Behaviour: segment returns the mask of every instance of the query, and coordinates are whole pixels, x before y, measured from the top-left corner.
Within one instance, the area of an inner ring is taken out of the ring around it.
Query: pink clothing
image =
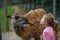
[[[45,28],[43,32],[43,40],[55,40],[55,35],[52,27],[49,26]]]

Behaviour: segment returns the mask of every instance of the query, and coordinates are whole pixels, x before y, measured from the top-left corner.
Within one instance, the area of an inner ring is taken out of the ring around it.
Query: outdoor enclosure
[[[8,34],[8,35],[10,35],[8,31],[12,32],[12,30],[10,28],[11,28],[11,19],[7,18],[7,15],[12,15],[12,13],[14,13],[14,6],[18,6],[20,10],[24,11],[23,10],[27,12],[33,9],[42,8],[45,9],[47,12],[51,12],[56,17],[56,20],[58,21],[59,24],[60,25],[60,0],[0,0],[0,15],[1,17],[0,17],[0,40],[9,40],[9,39],[7,39],[7,37],[5,39],[3,39],[4,38],[4,35],[6,36]],[[17,38],[17,40],[20,40]],[[3,37],[1,38],[1,36]],[[10,37],[10,36],[7,36]],[[13,40],[13,39],[10,39]],[[59,27],[60,28],[60,26]],[[7,34],[6,33],[7,32]],[[5,34],[4,33],[5,33]],[[12,33],[11,34],[12,34]],[[14,33],[13,33],[14,34]],[[1,35],[2,34],[2,35]],[[6,35],[5,35],[6,34]]]

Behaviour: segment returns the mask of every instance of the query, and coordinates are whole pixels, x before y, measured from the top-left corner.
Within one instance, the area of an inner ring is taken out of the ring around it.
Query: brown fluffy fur
[[[31,24],[27,24],[25,30],[18,29],[20,30],[17,32],[16,32],[19,36],[25,40],[30,40],[31,36],[32,37],[36,40],[40,40],[40,36],[42,33],[42,29],[44,28],[43,25],[40,24],[40,21],[43,15],[47,14],[46,13],[44,9],[34,9],[36,10],[32,10],[28,12],[28,13],[23,16],[28,19]]]
[[[44,9],[34,9],[36,10],[32,10],[27,13],[28,14],[23,15],[24,17],[28,19],[28,21],[32,24],[27,24],[25,28],[25,30],[18,29],[20,30],[16,32],[16,34],[25,40],[30,40],[31,36],[32,37],[36,40],[41,40],[40,37],[41,33],[42,35],[42,30],[44,29],[44,25],[42,25],[41,26],[40,21],[44,14],[45,16],[46,13]],[[57,24],[55,22],[56,25],[55,26],[57,27]],[[56,28],[55,30],[57,30]],[[18,15],[19,15],[19,14],[18,13]],[[56,32],[57,34],[57,31]]]

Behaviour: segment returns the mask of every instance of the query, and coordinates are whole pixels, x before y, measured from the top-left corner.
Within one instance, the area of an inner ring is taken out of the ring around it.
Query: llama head
[[[27,23],[28,24],[29,24],[28,19],[23,16],[13,15],[12,15],[11,19],[13,20],[11,20],[15,30],[25,29]]]

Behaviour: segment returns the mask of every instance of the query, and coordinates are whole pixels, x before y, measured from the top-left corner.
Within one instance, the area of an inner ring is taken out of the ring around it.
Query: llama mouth
[[[21,24],[17,23],[14,27],[15,30],[18,31],[21,29],[21,30],[25,30],[26,26],[26,24]]]

